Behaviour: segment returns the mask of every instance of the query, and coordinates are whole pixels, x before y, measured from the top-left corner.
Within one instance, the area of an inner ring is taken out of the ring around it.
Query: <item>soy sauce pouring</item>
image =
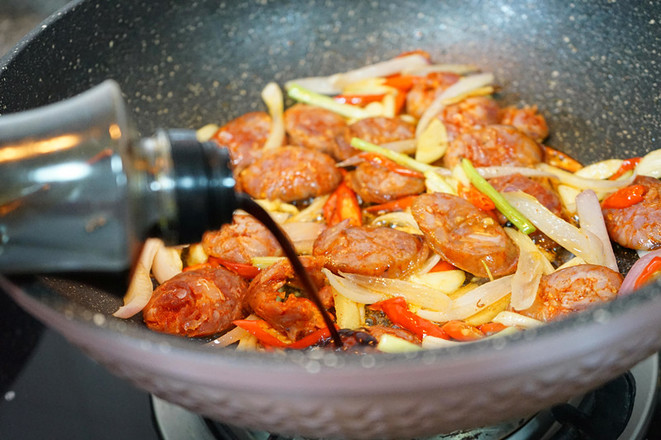
[[[18,274],[87,271],[119,271],[128,268],[138,255],[142,241],[151,236],[159,236],[169,245],[199,242],[204,232],[231,222],[234,210],[242,209],[261,221],[276,237],[303,285],[307,296],[321,312],[336,347],[342,347],[342,340],[318,295],[316,287],[300,261],[290,241],[266,211],[245,195],[236,193],[228,151],[211,142],[199,142],[191,130],[161,130],[151,137],[139,139],[130,123],[119,86],[110,80],[71,99],[33,110],[0,117],[0,274]]]

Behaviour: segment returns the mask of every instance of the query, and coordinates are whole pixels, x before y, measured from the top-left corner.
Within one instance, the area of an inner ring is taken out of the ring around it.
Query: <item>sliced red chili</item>
[[[484,338],[484,333],[477,328],[463,321],[454,320],[448,322],[442,326],[443,331],[454,340],[465,342],[472,341]]]
[[[416,54],[421,55],[427,59],[429,61],[431,61],[431,56],[427,51],[420,49],[414,49],[416,50],[407,51],[400,53],[397,57],[397,58]]]
[[[477,327],[479,330],[487,336],[492,335],[504,330],[508,327],[503,324],[495,322],[490,322],[481,325]]]
[[[221,265],[227,269],[245,278],[253,278],[259,274],[260,269],[255,266],[251,264],[234,262],[227,260],[221,259],[217,257],[209,256],[209,262],[216,265]]]
[[[420,178],[424,178],[424,175],[418,171],[410,169],[395,162],[385,157],[375,153],[367,152],[363,152],[359,154],[359,157],[373,164],[382,166],[395,173],[406,176],[411,177]]]
[[[448,335],[439,326],[432,322],[417,315],[409,310],[405,299],[401,297],[393,297],[370,305],[370,309],[383,311],[392,323],[405,329],[415,334],[418,338],[422,339],[426,335],[437,337],[445,339],[449,339]]]
[[[322,328],[296,341],[291,343],[288,347],[294,349],[301,349],[309,347],[318,343],[325,339],[330,338],[330,330],[327,328]]]
[[[621,165],[617,171],[608,179],[612,180],[616,180],[625,173],[631,170],[633,170],[642,159],[641,157],[636,157],[623,160]]]
[[[344,220],[349,219],[350,224],[354,226],[360,226],[362,223],[362,214],[358,200],[354,191],[343,181],[330,196],[324,205],[322,210],[325,221],[330,226],[337,224]]]
[[[618,209],[627,208],[636,204],[642,201],[647,191],[647,187],[643,185],[630,185],[619,190],[607,197],[602,203],[602,208],[609,209]]]
[[[661,271],[661,257],[656,255],[644,269],[636,280],[634,284],[634,288],[637,289],[641,287],[654,279]]]
[[[475,188],[472,184],[468,186],[464,186],[463,184],[459,183],[458,188],[458,192],[461,197],[468,201],[472,204],[479,209],[483,211],[492,211],[495,209],[495,205],[493,201],[486,195]]]
[[[548,146],[544,146],[544,161],[550,165],[573,173],[584,167],[579,162],[572,158],[568,155]]]
[[[365,209],[366,211],[374,213],[377,212],[390,212],[403,211],[410,207],[417,196],[415,194],[410,196],[406,196],[392,201],[386,202],[381,204],[373,205]]]
[[[291,342],[286,337],[275,330],[262,320],[236,320],[232,323],[245,330],[257,338],[257,339],[264,347],[283,348],[290,346]]]
[[[441,260],[428,272],[432,273],[435,272],[439,272],[451,270],[456,270],[457,268],[453,265],[447,261]]]
[[[359,106],[364,106],[370,103],[375,102],[379,102],[383,100],[385,94],[343,94],[341,95],[336,95],[333,99],[338,102],[344,104],[349,104]]]
[[[419,77],[412,75],[402,75],[398,74],[387,77],[384,82],[384,85],[395,88],[405,93],[409,91],[413,86],[415,82]]]

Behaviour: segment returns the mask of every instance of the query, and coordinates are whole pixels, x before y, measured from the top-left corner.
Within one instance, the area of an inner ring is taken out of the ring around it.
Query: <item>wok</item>
[[[394,56],[403,51],[418,48],[428,50],[436,61],[471,63],[495,74],[503,89],[500,101],[507,104],[538,104],[552,130],[548,143],[586,163],[605,158],[639,156],[655,148],[661,129],[658,94],[661,4],[651,2],[633,7],[618,1],[451,1],[441,2],[265,1],[223,2],[200,0],[193,2],[116,0],[112,2],[82,0],[71,3],[27,36],[0,63],[0,113],[11,113],[47,104],[75,95],[111,77],[120,83],[139,130],[147,136],[159,127],[197,128],[211,122],[222,123],[260,106],[259,92],[268,81],[335,73]],[[618,375],[661,348],[661,285],[658,281],[632,295],[536,330],[457,347],[405,354],[353,356],[333,352],[251,353],[212,349],[199,343],[147,331],[139,321],[118,320],[109,315],[120,305],[126,278],[124,274],[72,274],[68,275],[2,278],[2,287],[18,303],[117,374],[160,397],[219,420],[279,433],[313,437],[392,438],[422,436],[520,418],[586,391]],[[618,247],[622,267],[629,268],[633,254]]]

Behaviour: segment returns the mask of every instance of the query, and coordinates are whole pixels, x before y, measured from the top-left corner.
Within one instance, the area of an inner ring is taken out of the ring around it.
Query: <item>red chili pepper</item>
[[[415,82],[419,77],[412,75],[405,75],[397,74],[387,77],[385,80],[384,85],[395,88],[405,93],[409,91],[413,86]]]
[[[354,226],[358,226],[362,225],[362,215],[357,197],[354,191],[343,181],[330,196],[324,205],[322,212],[327,224],[330,226],[337,224],[344,220],[349,219],[350,224]]]
[[[275,330],[262,320],[236,320],[232,323],[245,330],[256,337],[260,343],[266,347],[283,348],[290,346],[291,342],[286,337]]]
[[[375,303],[370,306],[371,309],[384,312],[393,324],[397,325],[414,333],[417,337],[421,339],[426,335],[437,337],[445,339],[449,339],[448,335],[439,326],[428,320],[423,318],[408,310],[407,304],[405,299],[401,297],[394,297]]]
[[[661,271],[661,257],[656,255],[644,269],[636,280],[634,284],[634,289],[637,289],[641,287],[654,279]]]
[[[627,208],[636,204],[642,201],[648,188],[643,185],[631,185],[621,189],[607,197],[602,203],[602,208],[609,209],[618,209]]]
[[[380,102],[384,98],[385,94],[345,94],[334,96],[334,100],[340,103],[345,104],[349,104],[359,106],[364,106],[370,103],[375,102]]]
[[[412,195],[410,196],[406,196],[392,201],[386,202],[381,204],[373,205],[365,209],[366,211],[371,212],[390,212],[403,211],[410,207],[415,199],[417,198],[417,195]]]
[[[385,157],[375,153],[367,152],[363,152],[359,154],[359,157],[373,164],[382,166],[395,173],[406,176],[411,177],[420,178],[420,179],[424,178],[424,175],[418,171],[409,168],[401,165]]]
[[[508,327],[503,324],[495,322],[490,322],[481,325],[477,327],[480,331],[486,335],[492,335],[504,330]]]
[[[400,90],[399,89],[395,96],[395,113],[396,115],[401,114],[405,106],[407,98],[407,93]]]
[[[316,344],[325,339],[330,337],[330,331],[326,328],[320,329],[296,341],[291,341],[284,335],[274,329],[264,320],[236,320],[232,322],[237,326],[247,331],[256,337],[260,343],[267,348],[283,348],[302,349]]]
[[[584,167],[580,163],[566,154],[559,151],[553,148],[548,146],[544,146],[544,153],[545,158],[544,161],[548,164],[562,169],[573,173]]]
[[[453,339],[464,342],[471,341],[484,338],[484,333],[474,326],[473,326],[462,321],[454,320],[448,322],[442,326],[443,331]]]
[[[441,260],[428,272],[432,273],[435,272],[439,272],[451,270],[456,270],[457,268],[453,265],[447,261]]]
[[[260,269],[255,266],[251,264],[234,262],[227,260],[221,259],[216,257],[210,256],[208,260],[211,263],[217,265],[221,265],[227,269],[245,278],[249,278],[251,279],[255,277],[259,274]]]
[[[608,180],[615,180],[621,176],[628,171],[633,170],[642,159],[641,157],[633,157],[635,158],[624,159],[620,167]]]
[[[459,182],[458,187],[459,195],[479,209],[483,211],[492,211],[495,209],[495,205],[493,201],[486,195],[475,188],[472,184],[467,187],[460,183]]]

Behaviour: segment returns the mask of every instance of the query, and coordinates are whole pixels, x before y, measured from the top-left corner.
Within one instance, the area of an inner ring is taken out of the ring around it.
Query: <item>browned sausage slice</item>
[[[424,112],[429,107],[436,97],[442,93],[446,89],[461,79],[460,75],[450,72],[433,72],[415,82],[412,88],[407,95],[406,106],[407,113],[419,119]]]
[[[183,272],[162,284],[156,289],[151,299],[143,311],[143,320],[149,328],[156,331],[192,337],[207,336],[222,332],[232,327],[232,321],[245,317],[244,298],[248,289],[248,283],[238,275],[221,267],[205,267],[199,269]]]
[[[302,104],[296,104],[285,111],[284,116],[285,128],[290,140],[291,144],[316,150],[331,155],[337,150],[336,138],[348,134],[348,126],[345,120],[337,114],[323,108]]]
[[[239,174],[238,181],[239,186],[253,198],[274,200],[278,199],[286,202],[302,200],[330,193],[341,182],[341,173],[336,167],[333,158],[319,151],[300,147],[283,147],[271,150],[264,151],[259,159]]]
[[[406,274],[425,261],[429,253],[429,249],[421,237],[391,228],[381,227],[348,227],[348,222],[344,221],[325,230],[317,239],[314,244],[313,255],[325,257],[326,261],[325,266],[334,272],[341,271],[373,276],[396,277]]]
[[[642,201],[626,208],[616,208],[602,209],[607,229],[612,240],[625,247],[640,250],[652,250],[661,248],[661,182],[657,179],[647,176],[638,176],[632,184],[645,186],[646,190]]]
[[[454,139],[461,133],[486,126],[499,123],[500,108],[494,99],[486,97],[471,97],[452,105],[445,107],[439,116],[438,116],[444,124],[450,141]]]
[[[234,262],[246,264],[250,264],[253,257],[268,256],[282,256],[282,250],[278,242],[268,229],[250,215],[234,215],[232,224],[224,225],[220,230],[207,232],[203,235],[202,242],[203,249],[208,255]]]
[[[349,183],[351,187],[361,198],[364,202],[371,203],[383,203],[400,198],[405,196],[419,194],[425,190],[425,183],[424,179],[409,176],[405,176],[389,170],[384,167],[366,162],[362,162],[350,175]]]
[[[562,269],[548,275],[542,276],[536,300],[530,308],[521,312],[525,315],[543,321],[552,321],[601,303],[613,300],[616,296],[623,279],[621,274],[603,266],[584,264]]]
[[[552,190],[546,187],[537,181],[517,173],[513,174],[489,179],[489,183],[500,192],[509,192],[522,191],[534,197],[543,205],[556,215],[560,217],[562,214],[562,205],[559,196]]]
[[[505,233],[503,229],[494,219],[465,200],[457,196],[441,193],[431,193],[418,196],[412,206],[412,213],[432,249],[449,262],[461,269],[480,277],[488,277],[490,272],[495,278],[513,273],[516,269],[518,258],[518,249]]]
[[[493,166],[497,165],[510,166],[533,166],[542,161],[543,152],[538,143],[513,127],[504,125],[491,125],[463,133],[451,142],[443,159],[444,165],[449,168],[454,167],[463,157],[471,160],[474,166]]]
[[[350,125],[346,136],[339,136],[336,138],[337,148],[332,155],[339,160],[344,160],[360,152],[350,145],[351,138],[356,137],[375,144],[380,145],[386,143],[411,139],[415,138],[415,125],[407,122],[400,118],[376,117],[370,117],[359,120]]]
[[[223,126],[214,134],[213,139],[221,145],[229,149],[232,164],[234,169],[237,173],[249,165],[257,158],[269,135],[271,127],[271,118],[266,112],[251,112],[243,115],[229,122]]]

